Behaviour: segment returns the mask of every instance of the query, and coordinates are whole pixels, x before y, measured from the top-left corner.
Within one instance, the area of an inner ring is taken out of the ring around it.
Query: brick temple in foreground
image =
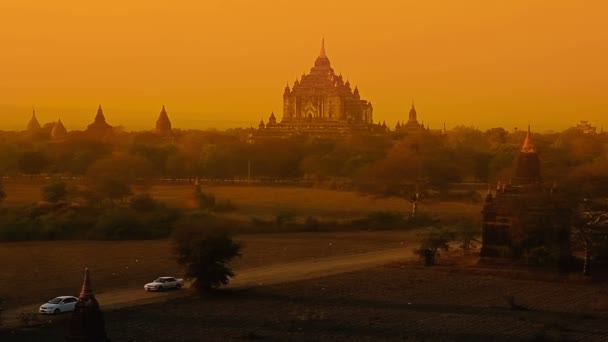
[[[553,186],[548,187],[543,184],[541,177],[540,159],[529,129],[519,154],[516,166],[515,176],[509,184],[499,183],[494,195],[489,189],[482,212],[483,216],[481,262],[537,262],[542,261],[562,263],[570,257],[570,223],[571,211],[564,199]]]

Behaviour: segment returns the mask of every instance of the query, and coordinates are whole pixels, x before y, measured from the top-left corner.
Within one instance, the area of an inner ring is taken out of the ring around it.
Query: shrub
[[[293,223],[294,223],[296,219],[296,215],[295,211],[287,210],[286,210],[279,212],[275,217],[275,222],[277,226],[277,227],[281,228],[288,224]]]
[[[46,185],[41,188],[41,193],[43,200],[52,203],[57,203],[66,200],[69,194],[68,187],[66,183],[62,181],[54,181]]]
[[[139,212],[152,212],[158,208],[159,204],[150,194],[146,193],[142,193],[134,196],[130,199],[129,206],[132,210]]]
[[[124,239],[150,238],[150,237],[132,212],[122,209],[117,209],[113,210],[109,210],[100,215],[89,236],[96,239],[119,240]]]
[[[215,212],[231,212],[236,210],[237,208],[236,207],[230,199],[228,199],[221,201],[217,201],[214,205],[212,209]]]
[[[441,250],[448,252],[449,248],[449,244],[454,238],[453,233],[446,230],[445,229],[431,228],[422,239],[420,247],[415,252],[425,263],[426,266],[431,266],[435,265],[436,259],[440,254]]]

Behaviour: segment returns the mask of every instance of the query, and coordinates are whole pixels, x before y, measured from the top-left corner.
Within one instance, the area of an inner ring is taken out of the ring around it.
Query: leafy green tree
[[[234,271],[227,265],[233,258],[240,255],[241,245],[233,240],[232,238],[226,231],[212,227],[208,230],[194,229],[191,227],[183,227],[174,233],[174,250],[178,263],[185,267],[185,278],[193,280],[193,287],[198,291],[203,291],[208,292],[221,286],[229,283],[230,278],[235,277]]]

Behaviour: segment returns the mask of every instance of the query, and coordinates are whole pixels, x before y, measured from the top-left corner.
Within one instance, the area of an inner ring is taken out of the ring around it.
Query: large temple
[[[359,90],[356,86],[352,89],[349,80],[344,81],[342,74],[337,76],[326,53],[323,40],[320,52],[308,74],[304,74],[300,79],[296,79],[292,87],[286,86],[283,95],[283,115],[280,123],[273,112],[266,123],[262,120],[259,125],[259,134],[282,135],[297,132],[303,132],[325,134],[343,133],[357,131],[369,131],[373,129],[373,108],[371,103],[361,98]]]
[[[550,262],[561,263],[570,257],[569,239],[570,235],[569,218],[572,213],[554,185],[547,187],[542,182],[539,156],[531,134],[529,128],[517,160],[514,177],[510,183],[499,183],[494,195],[489,189],[482,213],[483,217],[481,258],[482,262],[511,261],[516,262],[520,261],[537,262],[541,259]]]

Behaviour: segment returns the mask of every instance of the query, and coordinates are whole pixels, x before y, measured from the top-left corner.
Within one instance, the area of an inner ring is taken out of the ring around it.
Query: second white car
[[[144,285],[144,289],[147,291],[160,291],[172,289],[178,289],[182,287],[184,283],[183,279],[179,279],[174,277],[160,277],[152,282]]]

